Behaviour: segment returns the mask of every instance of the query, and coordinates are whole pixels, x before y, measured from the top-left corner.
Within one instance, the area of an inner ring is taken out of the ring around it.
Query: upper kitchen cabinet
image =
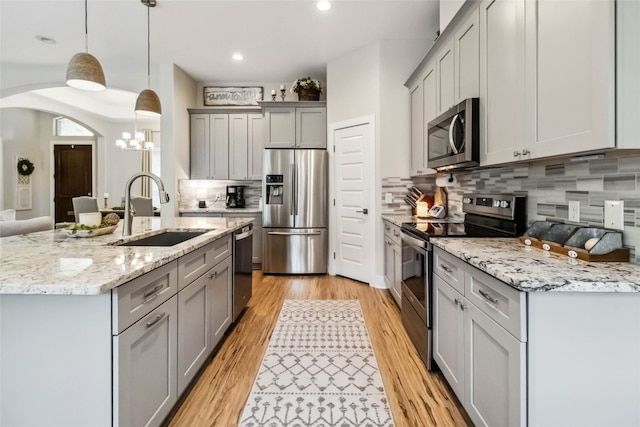
[[[417,176],[435,174],[436,171],[427,167],[428,142],[427,133],[427,123],[437,116],[437,88],[435,61],[432,61],[424,67],[423,72],[409,83],[410,97],[410,121],[411,154],[410,158],[411,164],[410,176]]]
[[[454,57],[454,40],[450,38],[440,49],[436,57],[437,77],[437,115],[441,114],[454,106],[455,99],[454,76],[454,68],[455,64]]]
[[[259,104],[264,105],[264,148],[319,148],[326,149],[326,107],[324,102],[304,102],[312,105],[302,105],[296,102],[263,102]],[[278,104],[277,106],[268,104]]]
[[[521,160],[523,152],[525,156],[529,153],[524,147],[525,63],[525,0],[486,0],[479,5],[480,63],[480,165],[487,165]]]
[[[550,2],[546,1],[526,0],[526,46],[525,50],[526,64],[526,110],[525,114],[526,134],[526,147],[531,153],[531,158],[536,158],[615,147],[615,1]]]
[[[454,84],[455,96],[454,106],[468,98],[479,98],[479,10],[475,9],[456,31],[454,35],[454,47],[455,59],[454,70],[455,80]]]
[[[228,114],[192,114],[191,117],[190,143],[191,155],[191,179],[228,179],[229,175],[228,166],[229,132],[228,124],[229,120]]]
[[[616,135],[618,148],[640,148],[640,96],[640,46],[640,1],[618,1],[616,5],[616,44],[617,48],[616,55],[617,66],[616,77],[617,94],[616,101]]]
[[[263,126],[263,117],[261,113],[197,113],[191,112],[191,143],[191,179],[214,179],[257,180],[261,179],[262,172]]]

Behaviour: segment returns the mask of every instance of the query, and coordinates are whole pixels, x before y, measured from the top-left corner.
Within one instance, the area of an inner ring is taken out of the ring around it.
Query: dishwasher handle
[[[235,240],[238,241],[251,237],[253,234],[253,227],[250,225],[244,227],[235,233],[234,236]]]

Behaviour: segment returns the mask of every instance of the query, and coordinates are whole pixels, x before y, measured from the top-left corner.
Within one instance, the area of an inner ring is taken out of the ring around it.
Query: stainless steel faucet
[[[134,181],[139,178],[145,176],[150,178],[155,182],[159,189],[160,203],[168,203],[170,199],[168,194],[165,190],[163,181],[157,175],[146,172],[139,172],[130,177],[125,186],[125,210],[124,217],[123,236],[127,236],[131,235],[133,213],[131,209],[131,188]]]

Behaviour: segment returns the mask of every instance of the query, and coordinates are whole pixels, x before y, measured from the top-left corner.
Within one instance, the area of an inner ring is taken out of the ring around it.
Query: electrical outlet
[[[580,202],[578,201],[569,201],[568,204],[568,220],[572,222],[580,222]]]
[[[624,201],[609,201],[605,200],[604,205],[604,227],[611,229],[624,230]]]
[[[385,203],[389,204],[393,202],[393,198],[392,193],[388,192],[386,193],[385,194]]]

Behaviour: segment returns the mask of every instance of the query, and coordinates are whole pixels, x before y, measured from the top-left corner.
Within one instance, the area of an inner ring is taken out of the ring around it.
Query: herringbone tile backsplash
[[[482,169],[455,173],[457,184],[447,188],[449,199],[449,212],[462,214],[461,201],[463,193],[511,193],[527,195],[527,221],[548,220],[568,223],[568,201],[580,201],[580,224],[603,227],[604,223],[604,200],[622,200],[624,204],[624,229],[623,236],[624,244],[631,249],[631,261],[640,263],[640,251],[636,251],[636,247],[640,247],[640,152],[631,153],[619,152],[609,153],[603,158],[566,158],[545,160],[488,169]],[[403,201],[409,186],[415,185],[427,193],[433,194],[436,187],[432,177],[422,177],[414,179],[391,177],[383,179],[382,185],[383,201],[385,192],[392,192],[394,204],[382,204],[382,213],[405,213],[410,211],[410,207]]]

